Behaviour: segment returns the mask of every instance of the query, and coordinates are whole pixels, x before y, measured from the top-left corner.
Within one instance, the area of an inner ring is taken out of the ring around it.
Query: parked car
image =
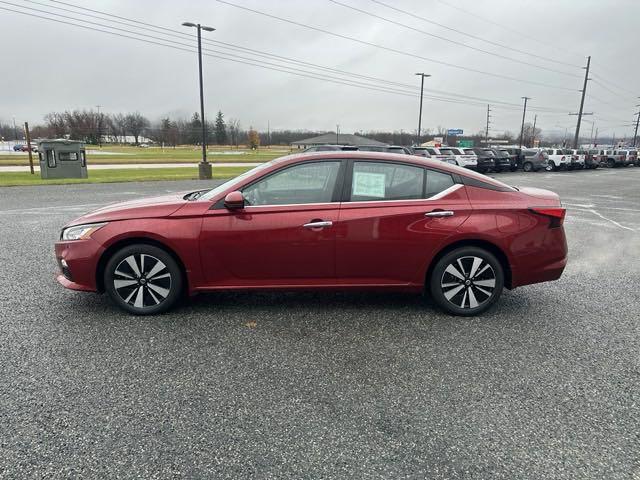
[[[514,155],[516,160],[515,167],[516,168],[512,167],[512,171],[523,168],[524,160],[524,149],[520,147],[516,146],[507,146],[500,149],[505,150],[511,155]]]
[[[375,145],[363,145],[356,148],[360,151],[382,152],[393,153],[413,155],[413,151],[410,148],[402,146],[389,146],[381,145],[383,146]]]
[[[463,148],[453,147],[441,147],[439,150],[441,154],[449,155],[453,155],[455,159],[455,164],[459,166],[475,170],[477,170],[478,163],[477,162],[477,155],[474,153],[467,153]]]
[[[413,148],[412,146],[413,154],[413,155],[427,158],[431,158],[431,154],[427,151],[427,147],[418,146],[414,146]]]
[[[21,145],[20,147],[20,151],[23,152],[30,152],[28,151],[36,152],[36,154],[38,150],[36,145],[33,144],[29,146],[27,145]]]
[[[601,164],[603,156],[603,151],[598,149],[588,149],[585,158],[585,168],[594,169],[598,168]]]
[[[16,144],[14,145],[13,146],[13,151],[22,151],[23,147],[26,147],[22,144]]]
[[[463,150],[467,153],[472,152],[476,154],[477,158],[477,171],[480,173],[486,173],[490,170],[494,168],[496,163],[496,156],[493,150],[489,148],[484,148],[477,147],[473,148],[467,148]]]
[[[511,153],[509,150],[502,148],[498,148],[500,149],[496,149],[502,154],[508,156],[509,160],[509,164],[510,164],[508,168],[512,172],[517,170],[518,166],[518,157],[515,153]]]
[[[633,149],[620,149],[613,153],[616,153],[624,156],[624,164],[628,166],[629,165],[634,165],[634,166],[638,164],[638,154],[637,150]]]
[[[571,162],[571,156],[566,153],[564,149],[560,148],[551,148],[546,150],[548,157],[548,162],[547,171],[555,171],[563,169],[567,169]]]
[[[349,151],[358,150],[358,147],[354,146],[344,145],[330,145],[318,145],[309,147],[302,152],[303,153],[321,152],[326,151]]]
[[[494,152],[495,160],[495,164],[493,168],[493,171],[498,173],[506,170],[510,170],[511,166],[511,157],[508,152],[504,151],[505,152],[495,148],[490,149]]]
[[[571,162],[568,169],[584,169],[586,164],[585,155],[586,152],[584,150],[574,149],[567,149],[566,154],[571,156]]]
[[[548,154],[544,149],[540,148],[534,148],[522,150],[522,154],[524,158],[522,165],[523,171],[528,172],[537,171],[541,169],[546,169],[548,165]]]
[[[280,289],[380,289],[428,292],[436,305],[451,314],[468,316],[482,313],[498,300],[503,289],[559,279],[567,263],[567,244],[563,227],[565,212],[557,193],[525,187],[516,189],[493,179],[441,161],[382,153],[337,151],[282,157],[259,166],[212,189],[125,202],[101,208],[66,224],[54,249],[60,270],[57,280],[69,289],[107,293],[113,302],[127,312],[142,315],[157,314],[170,308],[182,297],[206,291]]]
[[[430,158],[439,160],[454,164],[455,164],[455,158],[453,154],[449,152],[444,153],[439,150],[442,148],[447,148],[445,147],[423,147],[430,156]],[[414,146],[414,152],[416,149]]]
[[[620,153],[616,150],[604,150],[604,161],[606,166],[610,168],[620,167],[626,165],[626,155]]]

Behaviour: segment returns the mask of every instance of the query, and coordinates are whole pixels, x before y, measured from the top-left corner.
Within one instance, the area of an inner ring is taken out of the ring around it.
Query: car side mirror
[[[224,200],[224,204],[227,209],[232,210],[243,209],[245,205],[245,200],[242,192],[238,191],[233,191],[226,195]]]

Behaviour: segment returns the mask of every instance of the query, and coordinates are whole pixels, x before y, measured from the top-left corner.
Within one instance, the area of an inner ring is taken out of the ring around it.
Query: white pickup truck
[[[477,155],[474,153],[469,153],[465,152],[462,148],[452,147],[442,147],[438,149],[441,154],[452,155],[455,159],[456,165],[467,168],[473,169],[477,169]]]
[[[547,171],[555,171],[561,169],[566,169],[570,166],[572,158],[572,154],[567,154],[565,149],[559,148],[550,148],[546,150],[548,157],[548,164],[546,168]]]

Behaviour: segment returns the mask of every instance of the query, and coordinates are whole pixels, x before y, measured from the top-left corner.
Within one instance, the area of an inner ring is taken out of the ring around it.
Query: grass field
[[[186,167],[170,168],[130,169],[117,169],[89,171],[89,179],[53,179],[45,180],[41,179],[39,174],[32,175],[27,172],[10,172],[0,173],[0,187],[7,186],[50,185],[80,183],[106,183],[163,180],[183,180],[198,179],[198,168]],[[214,178],[229,178],[234,177],[246,171],[252,167],[216,167],[213,174]]]
[[[159,147],[142,148],[131,146],[103,146],[100,150],[97,146],[86,145],[88,164],[119,164],[142,163],[198,163],[201,159],[201,148],[194,146],[167,147],[163,149]],[[286,147],[279,147],[265,148],[254,151],[243,148],[211,146],[208,150],[208,160],[214,163],[219,162],[264,162],[287,154],[291,151]],[[19,166],[28,165],[28,155],[4,154],[0,151],[0,165],[9,166]],[[33,162],[38,162],[38,157],[35,153]]]

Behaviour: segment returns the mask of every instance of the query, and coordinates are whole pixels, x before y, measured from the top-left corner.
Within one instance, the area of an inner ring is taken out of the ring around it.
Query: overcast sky
[[[520,105],[522,96],[532,97],[526,121],[538,114],[537,125],[546,130],[574,129],[575,118],[566,114],[577,111],[587,55],[591,55],[594,81],[589,83],[585,109],[602,133],[631,134],[633,117],[640,74],[638,55],[640,1],[632,0],[380,0],[388,5],[491,42],[485,42],[433,24],[369,0],[339,0],[344,4],[410,26],[414,31],[325,0],[227,0],[232,3],[413,55],[404,55],[269,18],[213,0],[170,1],[166,0],[65,0],[68,5],[48,0],[7,0],[15,4],[103,24],[107,21],[58,10],[71,4],[190,33],[194,32],[180,25],[184,20],[215,26],[216,32],[202,32],[205,38],[335,69],[407,85],[399,86],[254,56],[208,44],[204,46],[257,63],[269,62],[281,69],[299,68],[313,75],[326,75],[403,91],[402,95],[353,87],[219,59],[204,57],[205,105],[209,118],[220,108],[227,118],[239,118],[244,127],[305,129],[335,130],[336,123],[344,133],[360,130],[416,130],[419,94],[411,85],[420,86],[416,71],[433,75],[425,81],[426,95],[455,98],[468,104],[451,103],[429,99],[424,100],[423,128],[461,128],[470,133],[485,129],[486,99]],[[155,121],[165,115],[187,117],[198,109],[197,56],[193,53],[88,30],[0,9],[0,39],[3,49],[0,82],[0,120],[39,123],[48,111],[102,107],[103,112],[139,111]],[[518,131],[522,113],[520,108],[493,106],[493,131]],[[431,59],[540,84],[535,85],[438,64]],[[522,64],[429,36],[421,31],[534,65]],[[0,2],[0,6],[69,22],[81,22]],[[193,46],[196,39],[170,37],[135,28],[141,33]],[[111,24],[129,31],[134,28]]]

